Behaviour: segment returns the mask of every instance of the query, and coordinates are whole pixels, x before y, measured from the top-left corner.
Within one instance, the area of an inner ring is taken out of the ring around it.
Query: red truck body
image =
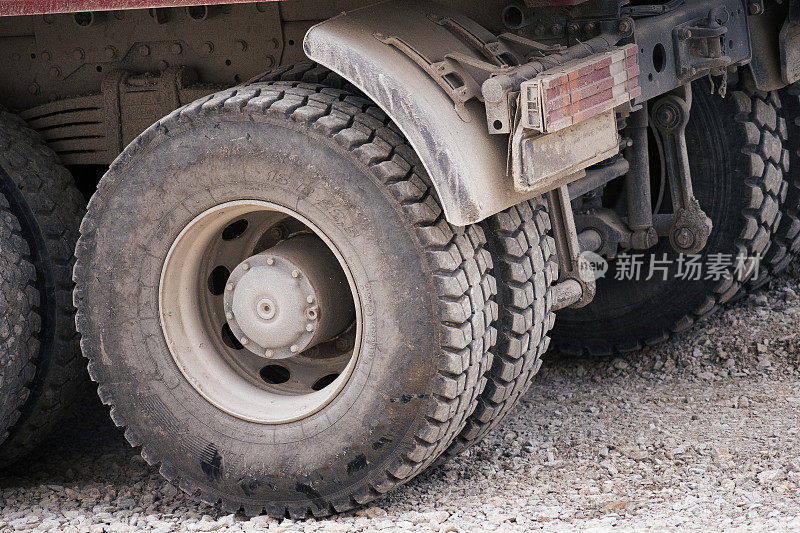
[[[28,15],[35,14],[60,13],[131,9],[181,7],[183,6],[240,3],[252,2],[252,0],[3,0],[0,4],[0,16]],[[566,6],[579,4],[588,0],[534,0],[526,2],[532,6]],[[272,2],[280,0],[262,0]]]

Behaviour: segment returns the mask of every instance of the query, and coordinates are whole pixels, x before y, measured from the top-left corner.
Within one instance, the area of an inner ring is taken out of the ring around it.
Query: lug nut
[[[244,345],[248,344],[249,340],[247,337],[242,337],[240,340],[241,344]]]
[[[312,304],[314,301],[314,296],[312,295],[310,295],[306,297],[306,302],[310,304]]]
[[[250,268],[249,264],[245,262],[246,263],[242,263],[242,268],[244,271],[248,271]]]
[[[265,357],[271,358],[274,354],[274,351],[270,349],[266,349],[264,353]]]
[[[295,353],[299,351],[299,347],[297,345],[293,345],[290,347],[290,351],[293,353]]]
[[[314,330],[314,325],[312,324],[307,324],[306,329],[306,331],[311,332]]]
[[[317,310],[314,308],[308,308],[305,313],[308,320],[316,320],[318,315]]]
[[[229,282],[226,286],[226,290],[231,291],[234,289],[234,285],[230,283]]]
[[[231,312],[227,312],[225,313],[226,319],[230,320],[233,319],[233,313]]]
[[[300,276],[300,272],[297,270],[293,270],[291,273],[292,277],[294,278],[298,278]]]
[[[268,258],[266,262],[268,263],[266,264],[271,266],[274,265],[275,261],[273,258]]]

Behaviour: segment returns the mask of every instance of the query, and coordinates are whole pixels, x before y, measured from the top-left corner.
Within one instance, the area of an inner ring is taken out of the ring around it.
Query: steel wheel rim
[[[362,326],[361,306],[353,276],[341,253],[329,237],[312,222],[292,209],[274,203],[255,200],[241,200],[221,204],[204,211],[187,224],[173,242],[164,262],[159,283],[159,315],[165,339],[173,360],[190,385],[209,402],[226,413],[244,420],[265,424],[289,423],[310,416],[326,406],[344,389],[354,369],[360,350]],[[355,319],[346,331],[330,340],[287,359],[265,359],[244,348],[231,333],[224,305],[224,295],[219,293],[218,281],[257,253],[274,249],[270,244],[281,226],[304,227],[297,235],[315,235],[327,246],[345,275],[355,310]],[[222,234],[235,225],[246,228],[238,235],[226,240]]]

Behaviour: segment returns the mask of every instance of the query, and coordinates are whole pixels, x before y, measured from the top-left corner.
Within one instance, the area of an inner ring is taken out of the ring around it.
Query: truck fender
[[[492,34],[464,16],[433,3],[391,0],[344,13],[311,27],[304,38],[304,51],[309,58],[339,74],[365,93],[396,123],[418,155],[432,181],[448,221],[459,226],[475,223],[531,197],[531,193],[516,191],[507,171],[508,135],[489,135],[484,106],[476,97],[457,105],[444,88],[420,65],[445,61],[445,55],[455,52],[483,61],[487,59],[463,34],[463,29],[487,43],[496,39]],[[469,91],[475,87],[473,80],[462,80],[456,75],[455,90]],[[470,70],[478,89],[487,76]],[[456,24],[441,24],[444,18]],[[460,81],[465,83],[462,89],[457,88]]]

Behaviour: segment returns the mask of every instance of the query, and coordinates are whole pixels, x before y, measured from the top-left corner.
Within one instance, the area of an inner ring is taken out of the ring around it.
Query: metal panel
[[[416,151],[432,180],[449,221],[457,226],[474,223],[534,195],[515,191],[512,180],[507,176],[507,137],[488,135],[485,123],[483,105],[473,98],[465,103],[468,122],[459,115],[453,101],[428,73],[398,48],[378,40],[394,37],[403,41],[431,63],[442,61],[447,53],[456,52],[482,58],[480,54],[454,33],[433,21],[439,17],[451,17],[474,32],[482,32],[481,28],[459,15],[433,3],[390,1],[346,13],[312,27],[305,38],[304,49],[310,58],[332,69],[359,87],[395,121]]]

